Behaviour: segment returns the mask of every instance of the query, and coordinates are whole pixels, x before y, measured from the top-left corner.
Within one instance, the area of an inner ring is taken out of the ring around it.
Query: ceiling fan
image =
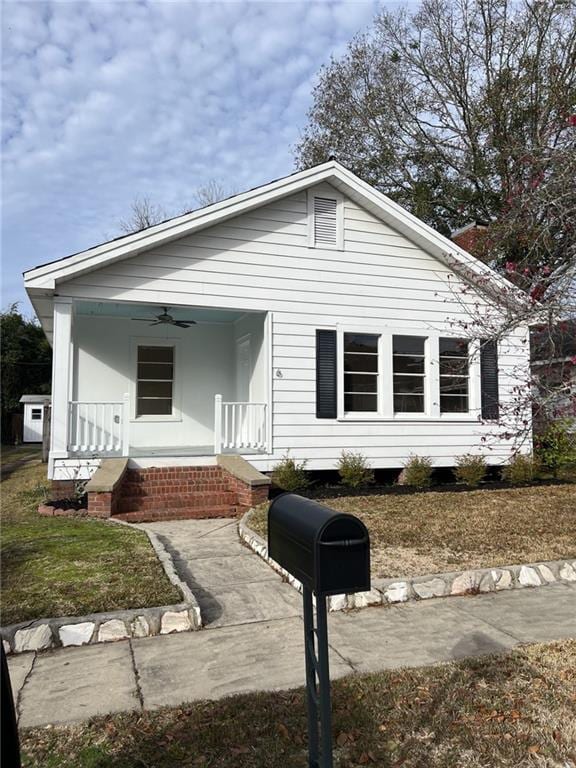
[[[130,318],[135,321],[147,322],[152,326],[161,324],[172,325],[182,328],[187,328],[192,325],[196,324],[196,320],[177,320],[168,313],[168,307],[163,307],[163,311],[161,314],[153,316],[155,320],[151,318]]]

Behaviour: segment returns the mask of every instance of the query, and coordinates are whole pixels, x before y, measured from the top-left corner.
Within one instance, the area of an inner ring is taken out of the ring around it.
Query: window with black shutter
[[[480,362],[481,382],[481,413],[483,419],[492,420],[498,420],[499,416],[499,395],[498,372],[498,363],[497,340],[481,340]]]
[[[337,335],[335,330],[326,330],[318,329],[316,333],[316,414],[317,418],[328,418],[332,419],[337,417]]]

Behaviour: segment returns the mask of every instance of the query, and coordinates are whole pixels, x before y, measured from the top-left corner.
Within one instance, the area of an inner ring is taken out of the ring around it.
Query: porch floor
[[[213,444],[207,446],[179,446],[157,447],[139,447],[131,446],[129,452],[129,458],[135,458],[172,457],[188,457],[215,456]],[[262,452],[252,448],[244,448],[240,450],[236,450],[223,448],[221,453],[226,454],[256,455]]]

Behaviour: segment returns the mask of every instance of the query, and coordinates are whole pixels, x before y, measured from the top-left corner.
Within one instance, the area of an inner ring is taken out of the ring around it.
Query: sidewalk
[[[304,683],[303,626],[300,616],[209,628],[202,631],[14,656],[8,661],[22,727],[71,722],[104,713],[153,708],[207,698],[213,699],[236,693],[297,687]],[[372,671],[403,666],[418,666],[505,650],[526,642],[540,642],[576,636],[576,585],[556,584],[545,587],[469,597],[447,598],[396,606],[368,608],[350,614],[330,614],[329,622],[331,677],[338,677],[354,671]]]

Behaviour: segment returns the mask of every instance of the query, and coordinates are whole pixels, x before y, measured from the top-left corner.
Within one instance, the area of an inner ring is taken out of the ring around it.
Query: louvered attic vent
[[[313,210],[314,216],[314,245],[320,245],[337,246],[337,201],[333,199],[321,197],[314,197],[314,206]]]

